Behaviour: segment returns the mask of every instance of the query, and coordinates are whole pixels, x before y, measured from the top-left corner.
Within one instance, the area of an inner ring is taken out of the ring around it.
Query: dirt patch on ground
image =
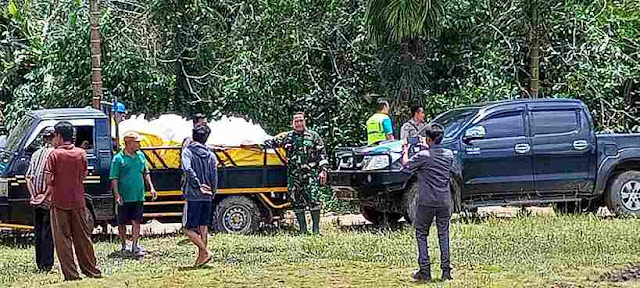
[[[600,276],[600,281],[615,282],[619,282],[636,281],[640,280],[640,264],[628,264],[625,268],[618,270],[610,272],[605,273]]]

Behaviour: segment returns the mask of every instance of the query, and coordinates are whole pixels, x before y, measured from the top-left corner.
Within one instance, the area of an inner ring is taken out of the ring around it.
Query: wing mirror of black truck
[[[486,131],[484,127],[479,125],[480,126],[474,126],[466,130],[462,140],[466,143],[467,143],[472,140],[481,139],[485,138],[486,134]]]

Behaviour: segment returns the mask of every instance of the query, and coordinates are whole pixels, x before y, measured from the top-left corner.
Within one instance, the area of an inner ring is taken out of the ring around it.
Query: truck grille
[[[8,185],[9,187],[8,179],[4,178],[0,178],[0,197],[8,197]]]

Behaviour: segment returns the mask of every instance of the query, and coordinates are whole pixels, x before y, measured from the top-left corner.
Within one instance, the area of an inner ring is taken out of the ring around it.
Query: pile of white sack
[[[219,121],[210,121],[208,125],[211,129],[211,134],[207,141],[207,145],[235,146],[257,144],[262,144],[266,140],[273,138],[265,132],[263,128],[259,125],[241,118],[223,116]],[[126,132],[131,131],[158,136],[166,141],[170,141],[180,144],[186,137],[191,137],[191,133],[193,125],[191,120],[188,120],[178,115],[172,114],[161,115],[158,119],[149,121],[145,119],[144,114],[132,116],[120,123],[119,128],[120,139]]]

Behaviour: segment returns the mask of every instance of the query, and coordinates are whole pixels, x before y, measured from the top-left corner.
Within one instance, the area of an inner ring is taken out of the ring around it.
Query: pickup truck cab
[[[640,135],[628,134],[597,134],[588,109],[581,101],[568,99],[549,99],[545,100],[520,100],[504,101],[458,108],[439,115],[432,122],[445,126],[445,134],[442,145],[453,152],[455,159],[451,177],[452,208],[457,211],[485,206],[506,205],[537,205],[554,203],[565,210],[580,212],[591,211],[604,204],[615,214],[640,213]],[[414,174],[403,172],[400,157],[402,141],[385,142],[377,147],[342,149],[336,154],[338,166],[331,174],[330,181],[340,200],[361,200],[364,217],[373,222],[379,222],[384,218],[392,221],[404,216],[411,220],[417,197],[417,185]]]

